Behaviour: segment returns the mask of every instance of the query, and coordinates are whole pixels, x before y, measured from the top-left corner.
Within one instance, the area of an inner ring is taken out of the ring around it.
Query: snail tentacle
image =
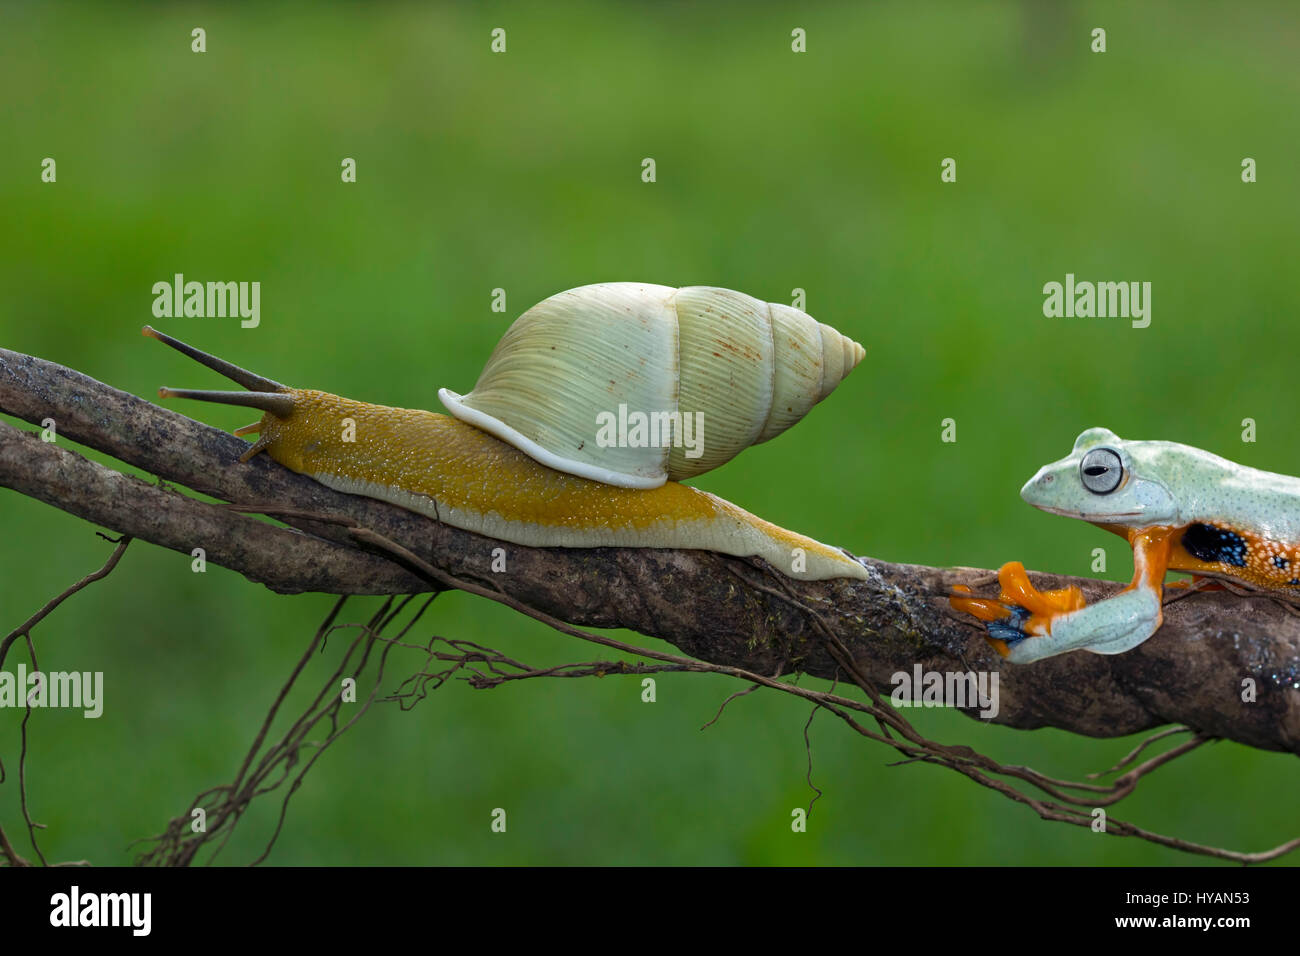
[[[162,342],[251,391],[258,392],[287,392],[287,387],[275,381],[242,368],[187,344],[147,325],[142,328],[142,335]]]
[[[222,404],[251,407],[273,414],[280,418],[287,418],[292,414],[295,402],[291,394],[278,392],[242,392],[207,390],[177,389],[162,387],[159,391],[159,396],[165,398],[185,398]]]

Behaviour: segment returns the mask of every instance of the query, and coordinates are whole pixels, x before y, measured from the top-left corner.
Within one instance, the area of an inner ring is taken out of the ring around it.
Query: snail
[[[773,525],[714,495],[678,482],[726,462],[751,444],[766,441],[793,425],[840,382],[865,354],[861,346],[798,310],[718,288],[605,282],[556,294],[523,313],[503,336],[472,391],[463,395],[442,388],[439,396],[452,415],[364,403],[316,390],[289,388],[144,326],[143,334],[162,341],[249,390],[236,392],[161,388],[158,395],[246,406],[263,411],[262,419],[233,433],[260,435],[239,460],[265,451],[276,461],[333,489],[384,500],[465,530],[530,547],[626,547],[700,549],[738,556],[758,556],[789,577],[810,580],[868,577],[865,567],[839,550]]]

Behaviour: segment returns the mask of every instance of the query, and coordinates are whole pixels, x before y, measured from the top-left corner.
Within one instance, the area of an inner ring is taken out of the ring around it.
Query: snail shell
[[[750,445],[769,440],[789,428],[832,391],[865,354],[862,346],[799,310],[726,289],[700,286],[679,288],[640,283],[604,283],[581,287],[551,296],[520,316],[499,342],[472,391],[463,396],[444,388],[438,395],[451,414],[498,437],[551,468],[617,486],[651,488],[697,475],[723,464]],[[630,441],[611,444],[602,427],[623,414],[652,416],[679,429],[672,440],[635,448]],[[694,422],[701,426],[693,448],[689,440]]]

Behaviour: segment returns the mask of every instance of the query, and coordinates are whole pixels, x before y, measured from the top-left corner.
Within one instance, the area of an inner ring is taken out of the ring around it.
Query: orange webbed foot
[[[971,614],[986,623],[989,642],[1002,657],[1008,656],[1009,648],[1027,637],[1040,636],[1050,633],[1052,619],[1079,610],[1087,603],[1078,587],[1040,591],[1032,585],[1021,562],[1007,562],[999,571],[1000,594],[998,600],[950,596],[950,605],[957,611]],[[970,588],[958,584],[952,590],[969,593]]]
[[[1050,621],[1057,616],[1082,609],[1086,603],[1080,589],[1073,586],[1061,589],[1040,591],[1032,585],[1022,562],[1008,562],[999,570],[1000,600],[1005,604],[1023,608],[1031,614],[1025,630],[1032,632],[1050,633]]]

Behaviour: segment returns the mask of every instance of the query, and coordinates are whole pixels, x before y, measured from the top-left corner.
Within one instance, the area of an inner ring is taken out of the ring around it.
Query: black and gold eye
[[[1080,476],[1085,489],[1099,495],[1109,494],[1118,488],[1123,478],[1123,467],[1121,459],[1117,452],[1108,448],[1095,448],[1087,453],[1083,458],[1080,465]]]

